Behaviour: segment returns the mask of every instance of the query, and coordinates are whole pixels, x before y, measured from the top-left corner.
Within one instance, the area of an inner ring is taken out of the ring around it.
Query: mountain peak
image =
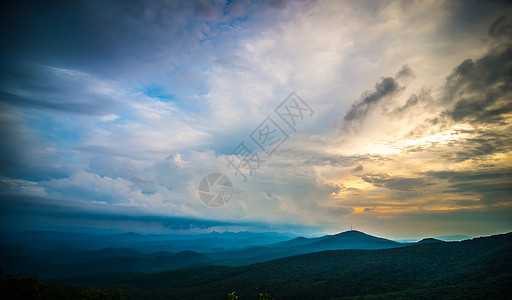
[[[444,243],[444,241],[438,239],[432,238],[425,238],[417,242],[419,244],[436,243]]]
[[[363,232],[356,230],[346,230],[348,231],[344,231],[333,235],[333,236],[348,235],[365,235],[369,236],[369,235]]]

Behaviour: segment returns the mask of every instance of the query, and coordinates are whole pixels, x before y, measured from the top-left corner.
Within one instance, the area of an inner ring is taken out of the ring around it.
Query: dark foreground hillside
[[[327,251],[290,257],[242,267],[230,267],[212,266],[147,274],[133,273],[113,273],[60,281],[60,284],[73,284],[91,287],[99,287],[111,290],[122,288],[124,299],[227,299],[227,294],[234,291],[243,299],[258,299],[259,292],[266,291],[276,299],[454,299],[512,299],[512,233],[458,242],[443,243],[436,242],[385,250],[347,250]]]

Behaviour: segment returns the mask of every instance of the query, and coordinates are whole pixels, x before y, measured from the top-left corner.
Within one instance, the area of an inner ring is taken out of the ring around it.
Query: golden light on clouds
[[[14,224],[31,213],[26,208],[41,207],[41,214],[91,215],[100,212],[112,220],[124,215],[193,220],[211,231],[217,222],[271,230],[305,229],[338,231],[353,222],[363,222],[369,229],[420,230],[419,223],[447,232],[440,224],[455,226],[456,233],[477,234],[484,223],[495,231],[512,229],[512,57],[512,6],[500,1],[488,6],[476,1],[283,1],[278,5],[268,5],[276,1],[217,1],[199,4],[193,1],[175,1],[170,4],[145,3],[140,14],[105,4],[106,9],[83,9],[70,5],[80,23],[55,28],[53,18],[61,18],[46,11],[8,14],[5,56],[0,84],[0,165],[0,191],[6,211],[20,210],[20,219],[6,214]],[[214,211],[198,199],[197,187],[206,173],[222,172],[234,183],[230,203]],[[272,153],[263,151],[251,137],[262,121],[273,118],[286,132]],[[315,113],[308,117],[296,116],[297,126],[282,122],[275,109],[293,90]],[[240,166],[246,178],[225,161],[243,141],[252,158]],[[44,14],[31,25],[19,17]],[[31,205],[19,205],[22,198]],[[236,15],[230,8],[236,2]],[[71,34],[73,28],[82,34]]]

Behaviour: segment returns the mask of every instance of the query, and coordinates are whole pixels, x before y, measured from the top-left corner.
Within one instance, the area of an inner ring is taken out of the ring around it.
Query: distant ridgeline
[[[77,290],[100,294],[109,299],[113,297],[133,299],[226,299],[237,296],[241,299],[273,299],[364,299],[400,298],[428,299],[443,298],[486,299],[512,299],[512,233],[457,242],[445,242],[435,239],[425,239],[417,243],[400,243],[375,237],[356,231],[348,231],[339,234],[315,238],[299,238],[256,246],[233,247],[211,252],[182,251],[176,253],[164,251],[144,253],[135,247],[111,248],[92,250],[58,247],[44,250],[27,248],[27,245],[3,245],[1,265],[4,269],[2,291],[14,292],[12,276],[10,286],[4,273],[20,271],[22,275],[33,274],[45,274],[43,278],[58,276],[56,281],[42,283],[50,293],[61,293],[60,295],[77,295]],[[138,246],[148,246],[139,240],[132,245]],[[195,240],[197,246],[208,242]],[[156,272],[168,267],[175,270]],[[217,239],[223,239],[221,234]]]
[[[410,245],[372,236],[358,231],[352,230],[333,235],[328,235],[316,238],[308,238],[300,237],[291,239],[287,236],[271,233],[215,233],[193,236],[141,235],[132,233],[103,236],[97,236],[85,234],[52,232],[24,232],[16,234],[4,234],[1,245],[0,266],[7,272],[18,272],[22,274],[37,274],[44,278],[79,276],[122,271],[151,272],[208,265],[240,266],[295,255],[328,250],[353,249],[385,249]]]

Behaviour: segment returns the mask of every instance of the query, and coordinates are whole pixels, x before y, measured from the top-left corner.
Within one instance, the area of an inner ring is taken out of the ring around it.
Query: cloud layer
[[[277,230],[304,233],[341,231],[353,224],[360,229],[391,236],[460,234],[475,235],[511,230],[512,163],[510,125],[512,106],[512,8],[503,2],[454,1],[383,2],[315,1],[197,1],[158,1],[58,2],[50,4],[22,1],[2,8],[0,95],[0,186],[3,228],[107,228],[118,226],[145,231],[194,230]],[[293,90],[315,111],[312,117],[305,119],[271,157],[259,151],[264,161],[245,182],[226,161],[243,140],[257,151],[249,136],[268,116],[280,122],[274,110]],[[202,178],[210,172],[221,172],[232,178],[234,189],[230,203],[220,208],[208,207],[198,199],[197,188]]]

